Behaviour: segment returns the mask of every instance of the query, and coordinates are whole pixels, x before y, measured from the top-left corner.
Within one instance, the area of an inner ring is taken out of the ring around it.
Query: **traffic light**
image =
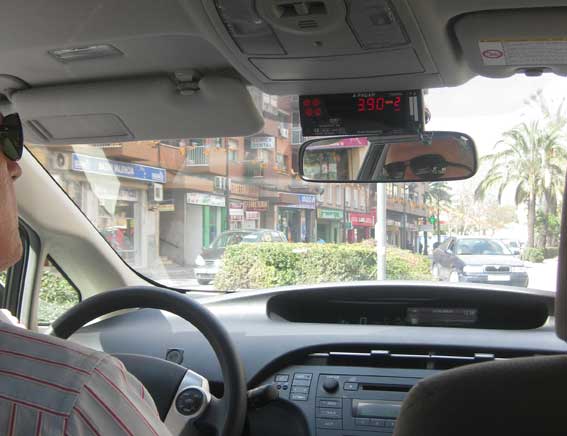
[[[436,222],[436,218],[433,214],[432,216],[430,216],[428,220],[430,224],[435,224]]]

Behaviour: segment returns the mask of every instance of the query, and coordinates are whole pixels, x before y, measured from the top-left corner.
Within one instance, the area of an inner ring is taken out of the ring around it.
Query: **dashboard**
[[[567,345],[555,336],[553,322],[554,294],[543,291],[476,285],[383,282],[330,286],[316,286],[198,297],[220,320],[230,333],[242,360],[249,388],[273,383],[279,393],[279,399],[261,408],[249,410],[246,435],[362,436],[391,434],[402,402],[411,388],[422,379],[448,369],[477,362],[527,356],[567,353]],[[220,367],[209,344],[195,328],[176,316],[159,310],[141,309],[118,315],[84,327],[71,338],[84,345],[111,353],[131,353],[148,355],[175,361],[208,378],[213,395],[221,396],[223,388]]]

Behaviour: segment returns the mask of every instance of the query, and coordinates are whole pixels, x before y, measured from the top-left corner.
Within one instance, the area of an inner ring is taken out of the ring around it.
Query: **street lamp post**
[[[406,196],[407,188],[407,184],[403,184],[403,203],[402,223],[401,248],[406,250],[407,246],[407,217],[406,210],[407,194]]]
[[[225,172],[226,176],[225,191],[225,199],[227,211],[226,218],[226,222],[227,230],[230,230],[230,225],[231,221],[230,214],[230,185],[229,162],[229,142],[227,138],[222,138],[225,142],[226,157],[225,164],[226,165]]]
[[[375,234],[377,257],[377,280],[386,280],[386,221],[387,217],[386,206],[386,201],[385,184],[378,183],[376,191],[376,213]]]
[[[347,219],[346,202],[346,185],[343,185],[343,231],[344,243],[347,243],[348,241]]]

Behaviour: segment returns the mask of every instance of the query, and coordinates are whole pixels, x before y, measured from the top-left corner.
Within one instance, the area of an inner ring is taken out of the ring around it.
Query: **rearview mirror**
[[[398,182],[460,180],[472,177],[477,172],[477,156],[474,141],[468,135],[454,132],[425,132],[421,141],[414,138],[387,138],[376,136],[339,137],[310,140],[303,144],[300,150],[300,173],[303,180],[317,182]]]

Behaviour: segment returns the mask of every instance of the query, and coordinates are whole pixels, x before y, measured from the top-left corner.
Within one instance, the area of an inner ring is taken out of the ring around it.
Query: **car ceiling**
[[[567,1],[457,0],[317,0],[297,2],[290,0],[103,0],[88,2],[69,0],[2,1],[3,21],[0,42],[0,92],[13,104],[18,93],[28,93],[32,104],[37,94],[29,93],[31,89],[48,88],[57,91],[76,82],[95,84],[111,80],[136,80],[150,76],[162,76],[174,82],[175,74],[198,79],[212,75],[227,76],[258,87],[270,94],[333,93],[372,90],[414,89],[460,85],[478,74],[496,77],[510,76],[519,68],[485,67],[479,62],[478,39],[485,37],[567,37],[562,25],[567,9]],[[221,20],[218,4],[233,17],[240,14],[239,29],[255,23],[267,26],[274,43],[274,48],[241,50]],[[121,55],[66,62],[59,61],[51,54],[52,50],[87,47],[102,44],[118,49]],[[371,11],[388,10],[395,26],[389,43],[364,30],[364,7]],[[307,7],[308,15],[294,17],[294,2]],[[60,115],[90,112],[83,108],[59,108]],[[541,65],[562,75],[567,70],[567,65]],[[260,127],[256,119],[238,134],[249,134]],[[130,139],[142,139],[152,134],[139,134],[129,125]],[[240,5],[248,14],[234,12],[234,5]],[[357,23],[351,14],[359,5]],[[23,112],[23,119],[31,118],[15,104],[14,109]],[[57,98],[58,92],[46,95],[52,100]],[[239,95],[232,103],[242,104]],[[109,95],[116,91],[107,87]]]

